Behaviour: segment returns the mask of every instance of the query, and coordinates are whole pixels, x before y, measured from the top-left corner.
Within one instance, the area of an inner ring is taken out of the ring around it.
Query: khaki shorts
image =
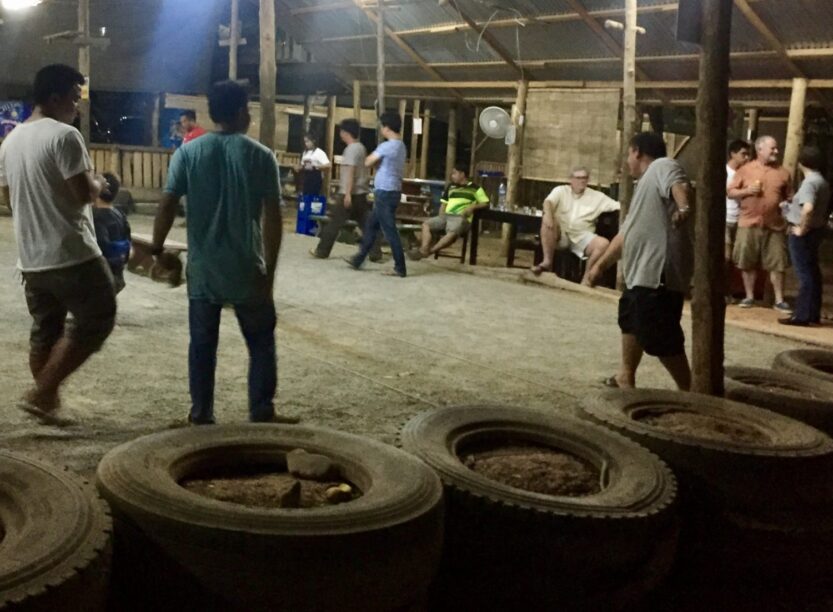
[[[448,234],[455,234],[459,237],[464,236],[468,231],[470,227],[469,221],[464,217],[460,215],[444,215],[430,218],[427,222],[429,229],[433,232],[444,232]]]
[[[737,223],[732,223],[726,222],[725,239],[725,243],[728,245],[733,246],[736,240],[737,233],[738,227]]]
[[[756,227],[746,228],[739,227],[737,233],[733,251],[733,259],[738,268],[742,270],[753,270],[760,267],[769,272],[783,272],[790,266],[785,232]]]
[[[24,273],[25,293],[28,308],[33,320],[30,336],[30,345],[33,352],[48,352],[64,334],[76,342],[97,351],[112,331],[116,314],[116,300],[112,273],[104,257],[98,257],[85,263],[61,269]],[[73,316],[67,324],[68,313]]]

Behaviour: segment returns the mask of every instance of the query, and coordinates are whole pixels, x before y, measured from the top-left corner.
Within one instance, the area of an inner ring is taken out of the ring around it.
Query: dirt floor
[[[392,443],[401,424],[419,411],[452,404],[499,403],[573,413],[582,397],[600,390],[599,381],[615,371],[619,358],[615,303],[584,294],[553,290],[454,272],[428,262],[410,263],[407,280],[379,274],[392,264],[369,264],[360,272],[351,271],[339,257],[353,252],[353,247],[337,244],[330,260],[318,260],[307,256],[316,239],[293,234],[288,227],[280,259],[277,284],[279,368],[278,411],[301,416],[305,422],[374,437]],[[81,421],[78,426],[62,430],[38,425],[16,408],[15,401],[30,384],[27,360],[29,318],[15,264],[15,247],[10,217],[0,217],[0,318],[0,367],[5,374],[0,381],[0,447],[23,452],[66,466],[90,478],[102,453],[120,443],[183,421],[188,411],[187,360],[188,336],[186,286],[173,288],[127,273],[127,288],[120,294],[118,325],[103,349],[72,378],[63,393],[66,410]],[[218,423],[246,421],[246,348],[231,311],[225,311],[222,325],[215,402]],[[765,367],[780,350],[804,346],[797,342],[730,327],[726,343],[727,363]],[[638,385],[670,389],[672,383],[657,361],[646,357],[639,374]],[[152,217],[132,215],[133,232],[150,233]],[[171,238],[184,241],[185,229],[175,226]]]

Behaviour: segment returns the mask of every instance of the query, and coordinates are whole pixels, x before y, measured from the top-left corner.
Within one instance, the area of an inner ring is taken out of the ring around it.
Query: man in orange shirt
[[[785,271],[789,264],[786,237],[787,224],[781,213],[781,203],[793,199],[790,173],[778,164],[778,144],[772,136],[762,136],[755,141],[756,159],[739,168],[727,189],[727,196],[740,201],[740,213],[733,257],[735,263],[742,273],[746,297],[738,304],[742,309],[754,306],[754,288],[758,266],[769,272],[775,295],[774,309],[785,314],[792,313],[791,309],[784,299],[783,291]]]
[[[182,143],[183,145],[207,133],[205,129],[198,125],[196,121],[196,113],[192,110],[184,110],[180,116],[180,125],[182,129],[183,136]]]

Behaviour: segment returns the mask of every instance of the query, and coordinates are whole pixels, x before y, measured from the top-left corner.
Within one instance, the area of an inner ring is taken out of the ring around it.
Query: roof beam
[[[396,80],[385,83],[389,88],[456,89],[516,89],[519,82],[510,80],[494,81],[462,81],[458,82],[436,81],[418,81]],[[601,89],[621,87],[621,81],[561,80],[529,81],[529,89],[559,88]],[[749,79],[747,80],[731,80],[728,86],[733,89],[792,89],[792,79]],[[637,89],[686,89],[697,90],[700,86],[699,81],[693,80],[688,81],[681,80],[677,81],[638,81],[636,85]],[[833,89],[833,79],[808,79],[808,86],[819,89]],[[361,85],[372,85],[374,81],[359,81]]]
[[[456,9],[460,16],[486,43],[504,62],[517,72],[519,77],[524,78],[524,70],[515,61],[511,55],[488,29],[484,26],[480,26],[466,13],[460,9],[456,0],[451,0],[451,5]]]

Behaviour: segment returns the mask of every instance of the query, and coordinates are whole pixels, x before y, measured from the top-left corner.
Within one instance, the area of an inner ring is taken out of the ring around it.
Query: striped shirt
[[[484,204],[489,202],[489,197],[482,188],[470,181],[465,185],[449,185],[442,197],[441,202],[446,205],[445,213],[449,215],[460,215],[464,209],[474,204]]]

